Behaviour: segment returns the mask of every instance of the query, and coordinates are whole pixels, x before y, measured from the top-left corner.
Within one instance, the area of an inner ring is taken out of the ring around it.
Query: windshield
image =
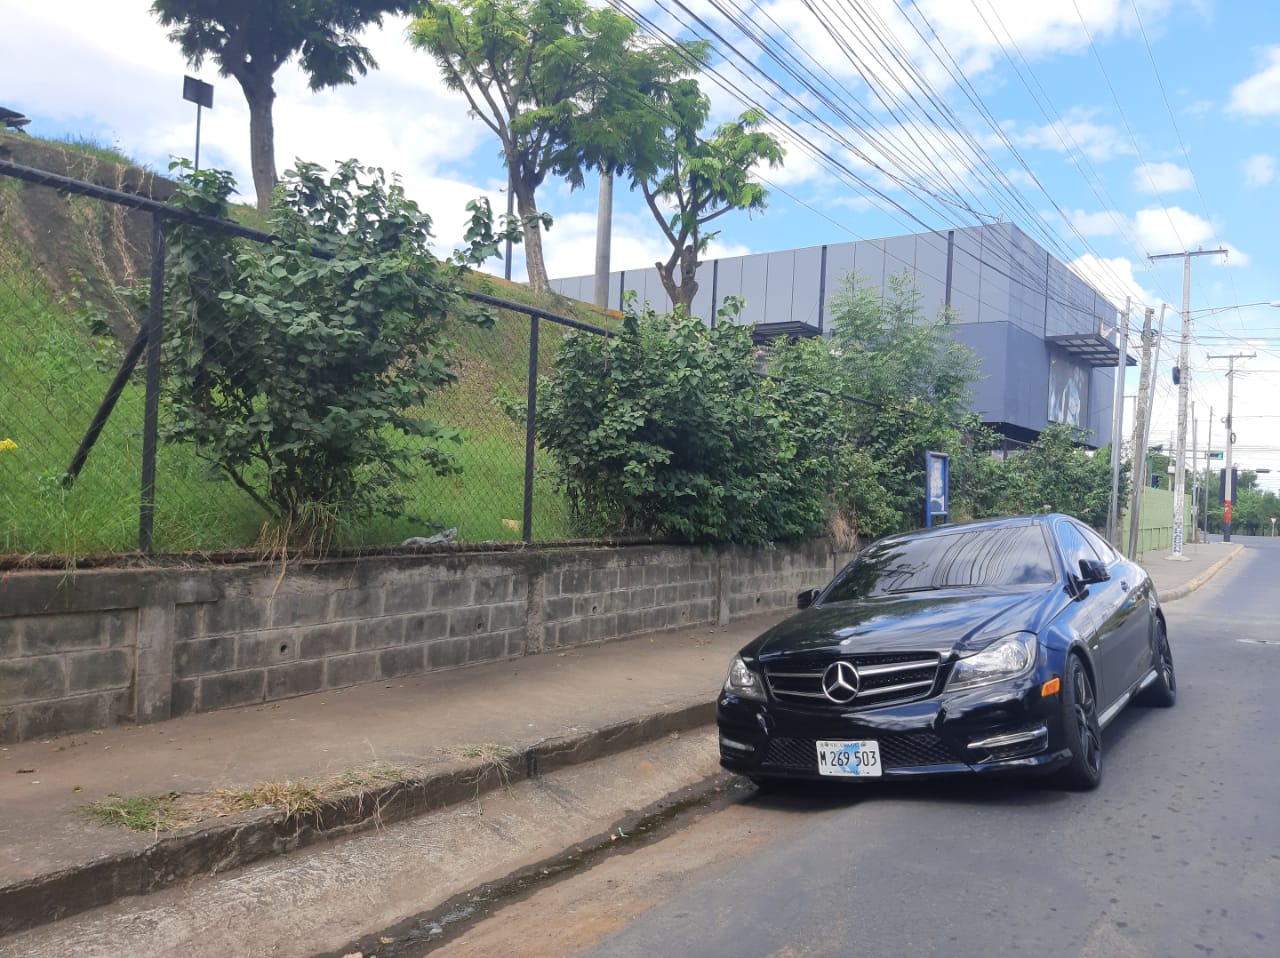
[[[1055,581],[1052,557],[1043,534],[1037,525],[962,530],[873,545],[860,555],[836,580],[823,602],[839,602],[884,595],[957,588],[1047,585]]]

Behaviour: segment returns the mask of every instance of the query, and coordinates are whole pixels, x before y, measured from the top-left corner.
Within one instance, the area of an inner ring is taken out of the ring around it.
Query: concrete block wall
[[[0,574],[0,742],[16,742],[72,731],[109,727],[120,722],[147,722],[170,717],[173,617],[163,613],[177,601],[211,600],[216,596],[207,580],[167,570],[127,571],[104,570],[86,573],[42,572],[9,572]]]
[[[793,608],[796,591],[828,582],[835,564],[825,541],[797,547],[706,549],[668,546],[434,554],[271,564],[61,572],[10,572],[0,575],[0,743],[131,722],[152,722],[201,711],[254,704],[314,692],[664,630],[729,621],[747,615]]]
[[[824,541],[785,549],[733,549],[727,555],[730,580],[727,588],[730,618],[734,619],[762,612],[794,607],[796,594],[804,589],[825,587],[838,569],[828,544]]]
[[[505,563],[474,557],[471,561],[435,562],[377,559],[349,562],[317,563],[283,578],[264,574],[259,566],[226,575],[219,600],[176,608],[172,715],[230,707],[525,654],[529,575]]]
[[[718,621],[719,557],[676,547],[651,547],[635,549],[598,551],[570,554],[554,559],[542,576],[543,597],[542,648],[557,648]]]

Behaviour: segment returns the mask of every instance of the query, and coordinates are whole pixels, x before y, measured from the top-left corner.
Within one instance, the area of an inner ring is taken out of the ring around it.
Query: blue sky
[[[769,112],[773,129],[789,148],[785,167],[762,173],[772,189],[767,213],[724,217],[711,255],[756,252],[967,225],[998,216],[1011,220],[1119,302],[1131,295],[1137,326],[1143,304],[1168,305],[1152,440],[1168,443],[1176,418],[1176,393],[1171,383],[1182,297],[1181,260],[1150,264],[1148,255],[1224,246],[1229,257],[1195,259],[1192,280],[1192,397],[1203,443],[1211,405],[1217,421],[1226,411],[1226,362],[1210,355],[1257,353],[1238,363],[1235,396],[1238,461],[1275,470],[1265,482],[1280,488],[1280,412],[1272,399],[1280,379],[1280,309],[1244,305],[1280,300],[1280,249],[1274,225],[1280,198],[1280,10],[1272,0],[924,0],[778,0],[774,2],[637,0],[633,8],[661,31],[688,37],[695,15],[721,36],[718,77],[705,80],[720,121],[745,108],[736,90]],[[249,195],[247,110],[238,86],[207,64],[191,71],[151,17],[146,0],[71,0],[7,10],[0,104],[28,114],[35,135],[86,137],[113,144],[157,170],[194,149],[194,108],[181,99],[182,76],[190,71],[215,85],[214,109],[202,119],[202,164],[229,168]],[[297,69],[287,65],[277,77],[277,166],[284,170],[296,156],[323,163],[354,156],[400,174],[410,194],[433,215],[442,251],[459,241],[466,200],[483,193],[504,208],[497,143],[459,95],[445,90],[433,61],[404,42],[405,22],[393,20],[366,38],[382,68],[352,87],[311,95]],[[556,220],[544,242],[551,276],[589,273],[594,251],[595,193],[548,181],[539,202]],[[637,268],[664,257],[664,240],[638,197],[618,187],[613,268]],[[780,69],[749,36],[755,33],[833,94],[835,112]],[[1133,370],[1125,392],[1138,390]]]

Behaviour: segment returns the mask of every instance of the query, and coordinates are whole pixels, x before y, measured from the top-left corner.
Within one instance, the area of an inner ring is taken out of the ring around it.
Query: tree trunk
[[[524,232],[523,240],[526,253],[526,265],[529,286],[536,292],[541,293],[549,291],[549,282],[544,259],[541,231],[541,222],[538,215],[533,189],[517,181],[513,183],[519,215]]]
[[[691,306],[699,287],[695,277],[698,264],[697,250],[693,244],[688,244],[681,250],[680,261],[680,284],[676,284],[674,276],[674,257],[667,263],[655,263],[661,280],[674,309],[682,306],[687,313],[692,314]]]
[[[251,165],[259,212],[265,214],[269,211],[278,179],[274,159],[274,143],[273,106],[275,95],[272,81],[257,82],[240,79],[250,112]]]

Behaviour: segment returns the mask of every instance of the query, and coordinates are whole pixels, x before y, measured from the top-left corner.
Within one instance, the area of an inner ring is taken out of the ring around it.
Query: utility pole
[[[600,171],[594,285],[594,305],[601,307],[608,306],[608,301],[611,249],[611,228],[613,197],[613,171]]]
[[[1232,424],[1234,369],[1235,360],[1253,358],[1257,353],[1248,354],[1212,355],[1208,359],[1219,359],[1224,358],[1229,360],[1227,414],[1224,420],[1226,431],[1225,455],[1223,479],[1224,517],[1224,542],[1231,542],[1231,524],[1233,487],[1232,478],[1232,448],[1235,438]]]
[[[1204,516],[1203,527],[1207,537],[1208,531],[1208,523],[1210,476],[1210,466],[1212,451],[1213,407],[1211,406],[1209,410],[1207,433],[1206,463],[1203,482]]]
[[[1113,425],[1111,437],[1111,462],[1112,476],[1111,497],[1108,518],[1107,538],[1111,543],[1119,545],[1119,477],[1121,460],[1120,449],[1120,439],[1123,428],[1123,408],[1124,386],[1127,364],[1128,327],[1130,318],[1131,298],[1126,296],[1126,304],[1118,333],[1118,347],[1113,405]]]
[[[1151,326],[1154,310],[1149,307],[1145,311],[1142,334],[1142,355],[1138,396],[1136,401],[1133,437],[1133,480],[1129,514],[1128,555],[1131,560],[1136,558],[1138,533],[1140,522],[1140,504],[1147,480],[1146,473],[1146,456],[1152,374],[1153,339]]]
[[[1197,494],[1199,479],[1198,458],[1197,423],[1193,401],[1191,408],[1192,443],[1191,448],[1191,474],[1192,494],[1190,514],[1191,518],[1192,534],[1191,538],[1193,542],[1198,542],[1198,499]]]
[[[1192,257],[1206,255],[1227,255],[1227,249],[1187,251],[1176,253],[1149,255],[1151,261],[1182,257],[1184,261],[1183,304],[1179,369],[1178,416],[1176,442],[1176,457],[1174,486],[1173,559],[1184,560],[1183,547],[1185,501],[1186,425],[1190,374],[1189,367],[1190,324],[1190,282]]]

